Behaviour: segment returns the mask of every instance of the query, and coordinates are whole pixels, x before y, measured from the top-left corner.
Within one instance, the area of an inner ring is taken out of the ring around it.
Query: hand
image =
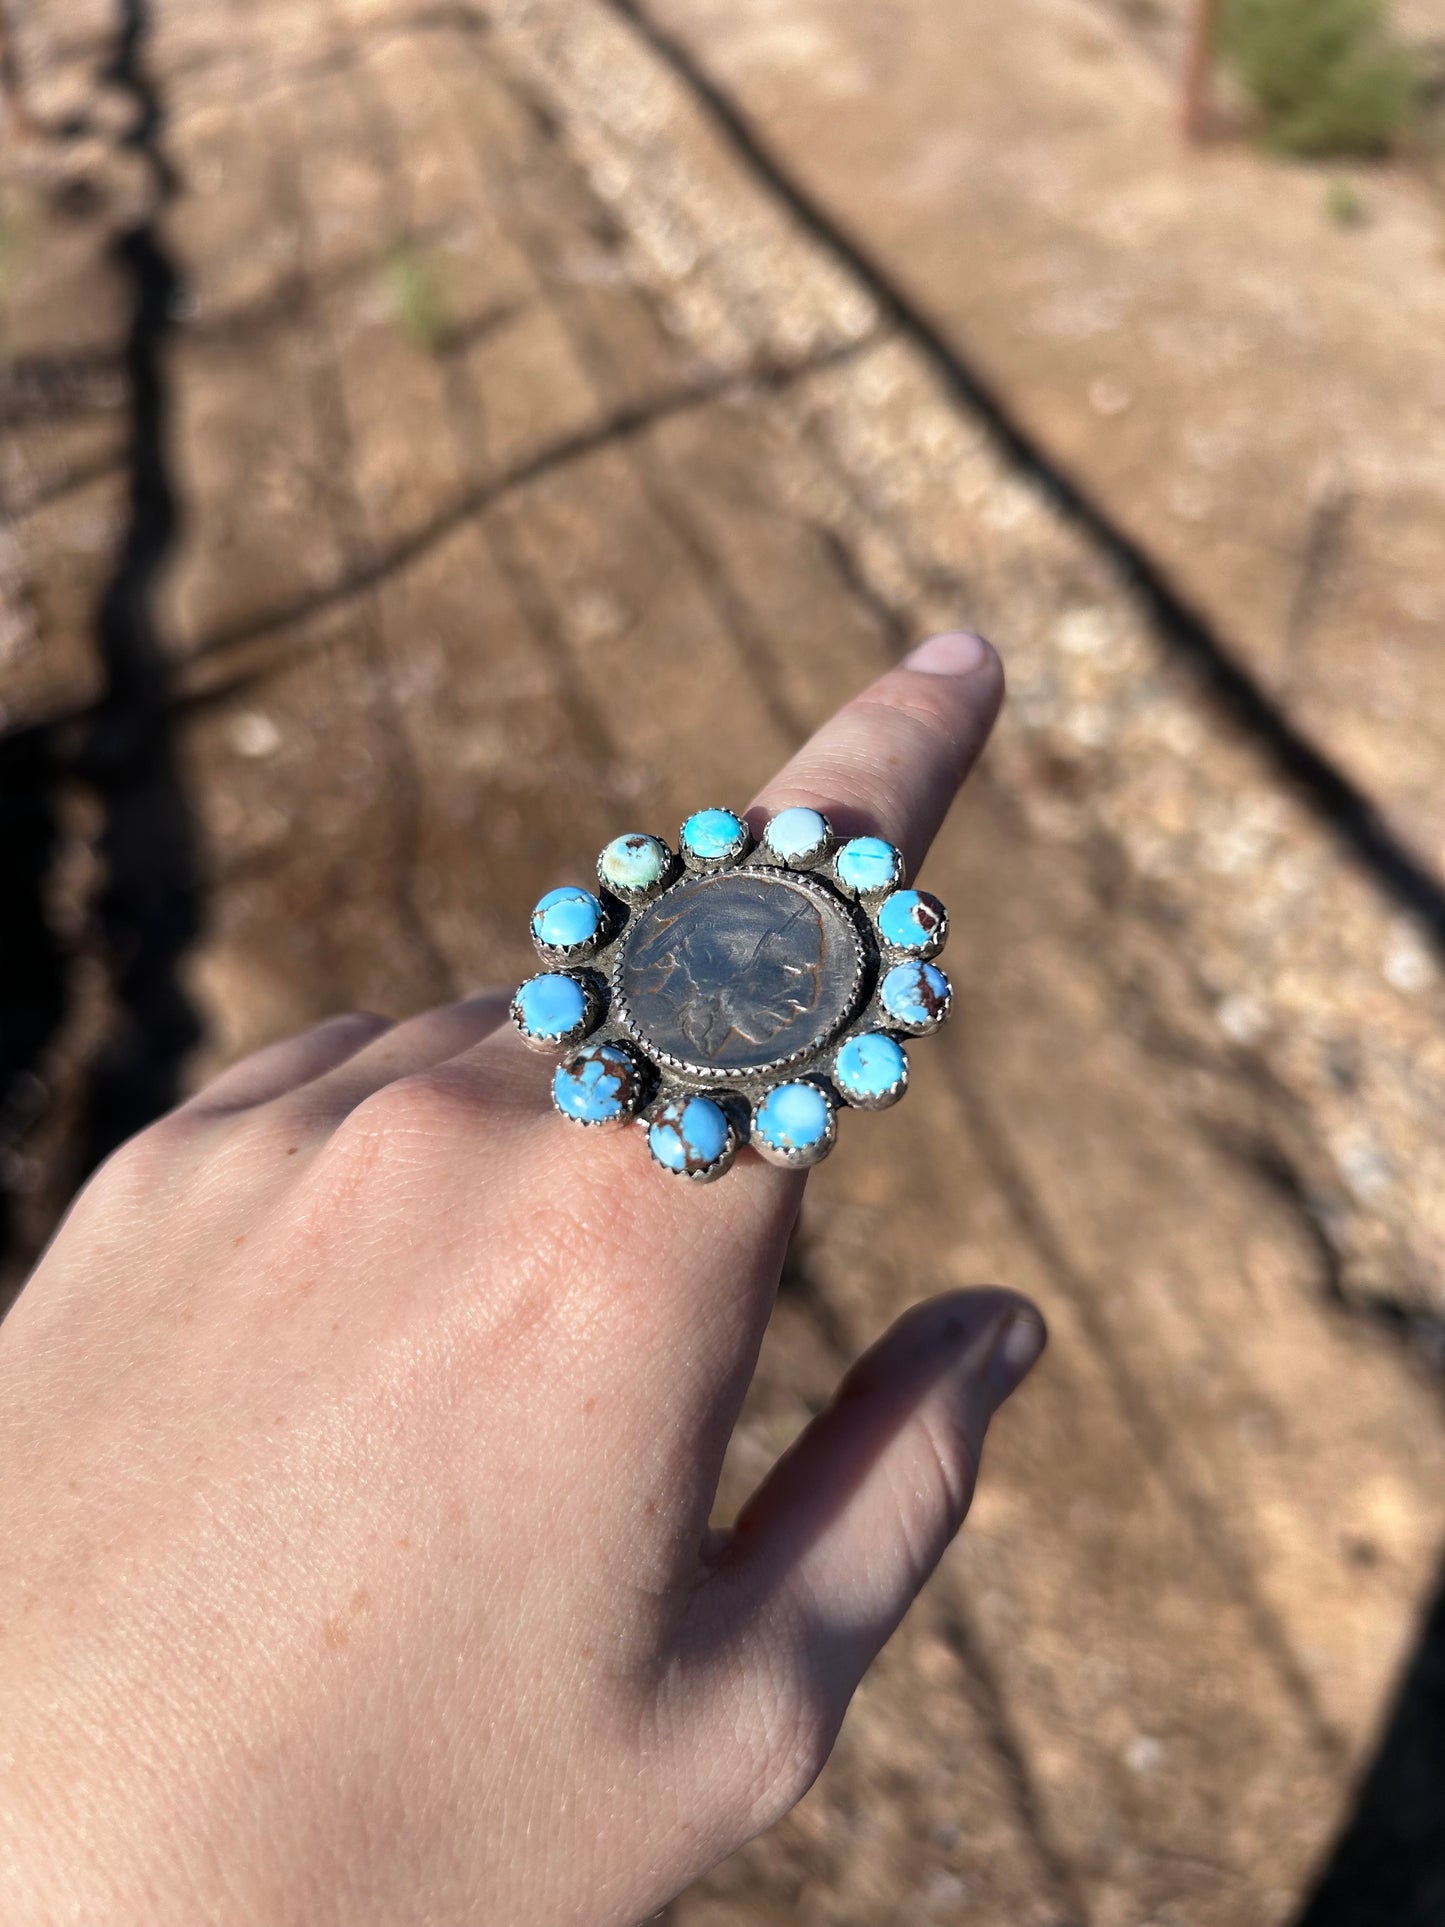
[[[1042,1350],[1042,1324],[1027,1303],[998,1289],[952,1294],[909,1311],[861,1362],[725,1534],[707,1526],[720,1467],[768,1318],[802,1182],[746,1154],[722,1184],[698,1190],[652,1168],[634,1132],[608,1138],[567,1128],[546,1103],[547,1068],[521,1048],[494,993],[402,1022],[345,1016],[245,1060],[118,1152],[83,1192],[0,1335],[0,1918],[21,1923],[384,1927],[633,1922],[790,1808],[825,1761],[852,1691],[964,1518],[989,1417]],[[767,788],[760,811],[801,802],[898,842],[914,869],[991,727],[1003,687],[996,656],[970,637],[940,637],[843,709]]]

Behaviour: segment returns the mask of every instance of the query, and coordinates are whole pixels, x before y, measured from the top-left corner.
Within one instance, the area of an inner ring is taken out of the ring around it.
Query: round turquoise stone
[[[704,809],[689,816],[681,827],[680,840],[685,855],[700,863],[713,864],[735,860],[746,853],[749,842],[749,831],[740,818],[730,811],[719,809]]]
[[[694,1178],[719,1174],[724,1160],[730,1162],[735,1140],[729,1121],[721,1106],[711,1099],[698,1096],[668,1101],[649,1124],[648,1141],[652,1157],[669,1172]]]
[[[776,1152],[801,1158],[828,1145],[833,1129],[833,1108],[824,1092],[809,1082],[779,1084],[769,1091],[758,1107],[754,1119],[754,1133],[763,1146]]]
[[[918,1034],[936,1028],[946,1017],[951,999],[951,989],[945,974],[932,963],[909,961],[895,965],[885,975],[880,986],[879,1000],[888,1017],[905,1030]]]
[[[563,1043],[570,1041],[587,1027],[588,1001],[583,985],[575,978],[562,973],[545,973],[527,980],[517,990],[513,1005],[515,1019],[524,1036],[533,1041]]]
[[[766,851],[788,867],[806,867],[826,855],[831,844],[831,833],[827,821],[819,811],[795,805],[783,810],[769,820],[763,838]]]
[[[574,885],[551,890],[541,898],[532,914],[531,929],[536,941],[549,949],[563,951],[594,944],[603,931],[605,920],[602,904],[592,893]]]
[[[931,954],[940,944],[946,929],[946,915],[936,898],[916,890],[896,890],[884,900],[877,912],[877,924],[884,941],[895,948]]]
[[[608,887],[622,895],[645,894],[658,888],[666,878],[671,861],[670,851],[658,838],[642,833],[631,833],[614,838],[601,853],[598,866],[599,878]]]
[[[903,866],[901,854],[893,845],[877,837],[865,836],[851,839],[838,852],[834,866],[838,880],[849,890],[859,895],[869,895],[892,889],[902,880]]]
[[[906,1053],[895,1039],[883,1032],[869,1032],[850,1038],[837,1052],[833,1072],[834,1082],[846,1100],[863,1108],[880,1108],[901,1096],[907,1080],[908,1068]]]
[[[581,1123],[594,1125],[620,1122],[632,1116],[639,1107],[643,1096],[642,1073],[632,1054],[619,1044],[606,1043],[589,1045],[555,1070],[552,1091],[556,1107],[564,1116]]]

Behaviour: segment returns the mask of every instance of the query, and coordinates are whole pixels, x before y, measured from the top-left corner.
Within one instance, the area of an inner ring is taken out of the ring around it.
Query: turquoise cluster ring
[[[511,1003],[511,1018],[524,1043],[560,1057],[552,1082],[552,1103],[563,1118],[586,1129],[640,1126],[660,1169],[697,1183],[724,1175],[745,1143],[779,1166],[809,1166],[832,1150],[841,1109],[882,1110],[902,1098],[908,1083],[907,1040],[927,1035],[947,1020],[953,998],[948,980],[934,960],[947,939],[947,915],[937,899],[907,885],[902,853],[878,836],[839,839],[820,811],[794,806],[771,816],[755,840],[744,817],[723,807],[697,810],[682,824],[676,852],[657,836],[631,832],[608,843],[596,862],[596,889],[570,886],[547,891],[531,914],[531,936],[544,968],[519,986]]]

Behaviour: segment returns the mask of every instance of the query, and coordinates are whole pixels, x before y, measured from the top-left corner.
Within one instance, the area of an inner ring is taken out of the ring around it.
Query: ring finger
[[[551,1132],[571,1185],[607,1202],[618,1236],[657,1254],[678,1284],[660,1313],[689,1338],[689,1386],[679,1388],[679,1402],[700,1417],[719,1456],[731,1427],[733,1411],[770,1310],[783,1244],[798,1206],[803,1174],[780,1170],[747,1156],[720,1186],[669,1183],[647,1167],[632,1132],[609,1138],[587,1133],[574,1143],[556,1119],[542,1115],[540,1068],[508,1028],[445,1068],[449,1081],[467,1087],[479,1106],[531,1093],[517,1115],[534,1119],[526,1134]],[[910,872],[916,868],[988,736],[1003,698],[1003,674],[996,652],[977,636],[958,633],[935,637],[837,711],[762,790],[749,813],[755,827],[784,807],[799,805],[820,809],[844,835],[868,830],[898,845]],[[706,1344],[696,1344],[700,1318],[707,1323]]]

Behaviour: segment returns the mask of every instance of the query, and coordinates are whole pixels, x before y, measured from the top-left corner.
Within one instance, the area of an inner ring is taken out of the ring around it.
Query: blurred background
[[[814,1184],[723,1495],[731,1504],[827,1396],[843,1364],[916,1295],[994,1278],[1036,1295],[1054,1329],[1049,1361],[999,1427],[973,1522],[861,1693],[834,1762],[795,1816],[674,1905],[674,1926],[1439,1927],[1445,1920],[1445,571],[1445,0],[528,0],[1,0],[0,421],[0,1241],[8,1295],[96,1159],[233,1056],[345,1006],[401,1013],[528,970],[527,911],[621,829],[674,830],[697,803],[738,804],[826,712],[932,628],[969,624],[997,638],[1011,677],[1008,719],[924,873],[952,910],[959,1014],[888,1123],[858,1117]]]

